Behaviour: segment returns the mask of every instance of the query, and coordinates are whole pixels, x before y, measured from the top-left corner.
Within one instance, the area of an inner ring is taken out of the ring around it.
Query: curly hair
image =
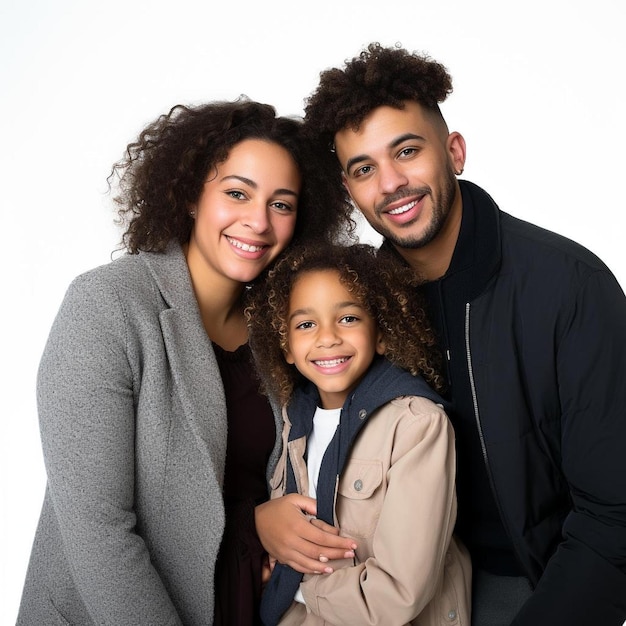
[[[413,271],[400,263],[389,253],[365,244],[344,245],[318,244],[293,247],[269,272],[265,280],[250,290],[246,314],[249,331],[249,341],[256,358],[263,392],[283,403],[288,402],[295,388],[306,380],[295,367],[286,362],[285,355],[288,345],[288,319],[290,295],[296,279],[305,272],[336,270],[344,286],[354,295],[375,321],[386,344],[385,358],[415,375],[420,374],[437,390],[443,389],[443,377],[439,374],[440,357],[436,349],[435,337],[416,289],[418,282]]]
[[[446,68],[426,55],[411,53],[398,45],[386,48],[374,41],[356,57],[346,63],[344,69],[334,68],[321,72],[318,88],[305,100],[305,131],[311,142],[315,144],[316,156],[328,179],[335,185],[342,185],[340,163],[333,152],[334,138],[338,131],[348,128],[356,131],[369,113],[382,105],[402,109],[406,101],[416,101],[438,118],[443,121],[439,106],[452,91],[452,80]],[[348,194],[344,190],[343,205],[350,205]]]
[[[304,236],[332,240],[351,223],[349,211],[344,209],[341,199],[342,191],[329,183],[313,165],[312,148],[304,136],[302,120],[277,116],[273,106],[251,101],[243,96],[235,101],[216,101],[197,106],[177,105],[145,127],[136,140],[127,146],[123,159],[114,164],[108,182],[117,177],[119,192],[114,198],[118,208],[118,223],[125,228],[121,244],[131,253],[143,251],[164,251],[171,239],[183,244],[189,241],[193,225],[188,209],[199,200],[204,183],[211,168],[225,161],[234,146],[247,139],[267,140],[285,148],[293,158],[302,175],[303,182],[299,200],[296,226],[292,242],[296,242]]]

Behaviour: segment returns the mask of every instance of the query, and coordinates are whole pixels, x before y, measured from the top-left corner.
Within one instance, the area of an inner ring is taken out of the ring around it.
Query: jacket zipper
[[[466,355],[472,399],[473,404],[475,421],[477,426],[481,447],[484,462],[486,467],[492,490],[495,497],[495,489],[489,465],[488,457],[479,413],[475,383],[473,371],[470,341],[470,303],[466,303],[465,326],[465,339]]]
[[[466,302],[465,327],[465,339],[466,355],[475,420],[479,437],[484,462],[490,486],[498,512],[509,538],[511,538],[511,534],[496,491],[492,473],[490,468],[488,456],[481,423],[472,363],[472,357],[470,343],[470,310],[471,304]],[[513,552],[522,571],[526,572],[514,541],[511,539],[511,544],[513,548]]]

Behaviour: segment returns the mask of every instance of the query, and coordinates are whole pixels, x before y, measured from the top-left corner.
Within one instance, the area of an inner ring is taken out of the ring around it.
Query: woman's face
[[[210,171],[195,209],[195,221],[188,246],[187,259],[192,276],[208,284],[223,284],[222,279],[247,284],[254,279],[285,249],[292,237],[295,227],[301,183],[300,171],[289,152],[278,144],[258,139],[247,139],[234,146],[225,161]]]

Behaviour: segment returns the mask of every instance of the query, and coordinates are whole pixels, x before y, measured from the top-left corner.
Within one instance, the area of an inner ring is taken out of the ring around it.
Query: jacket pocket
[[[335,512],[337,521],[344,534],[351,536],[368,537],[373,533],[377,525],[384,497],[382,463],[378,460],[367,460],[351,459],[347,465],[339,481]]]

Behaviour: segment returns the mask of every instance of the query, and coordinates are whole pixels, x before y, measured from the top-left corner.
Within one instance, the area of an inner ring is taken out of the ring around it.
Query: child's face
[[[319,390],[323,409],[342,408],[347,397],[356,387],[368,369],[376,353],[383,354],[385,348],[382,336],[374,320],[357,299],[341,283],[338,272],[333,270],[305,272],[297,278],[290,295],[288,318],[288,348],[285,355],[288,363],[294,364],[301,374],[315,384]]]

